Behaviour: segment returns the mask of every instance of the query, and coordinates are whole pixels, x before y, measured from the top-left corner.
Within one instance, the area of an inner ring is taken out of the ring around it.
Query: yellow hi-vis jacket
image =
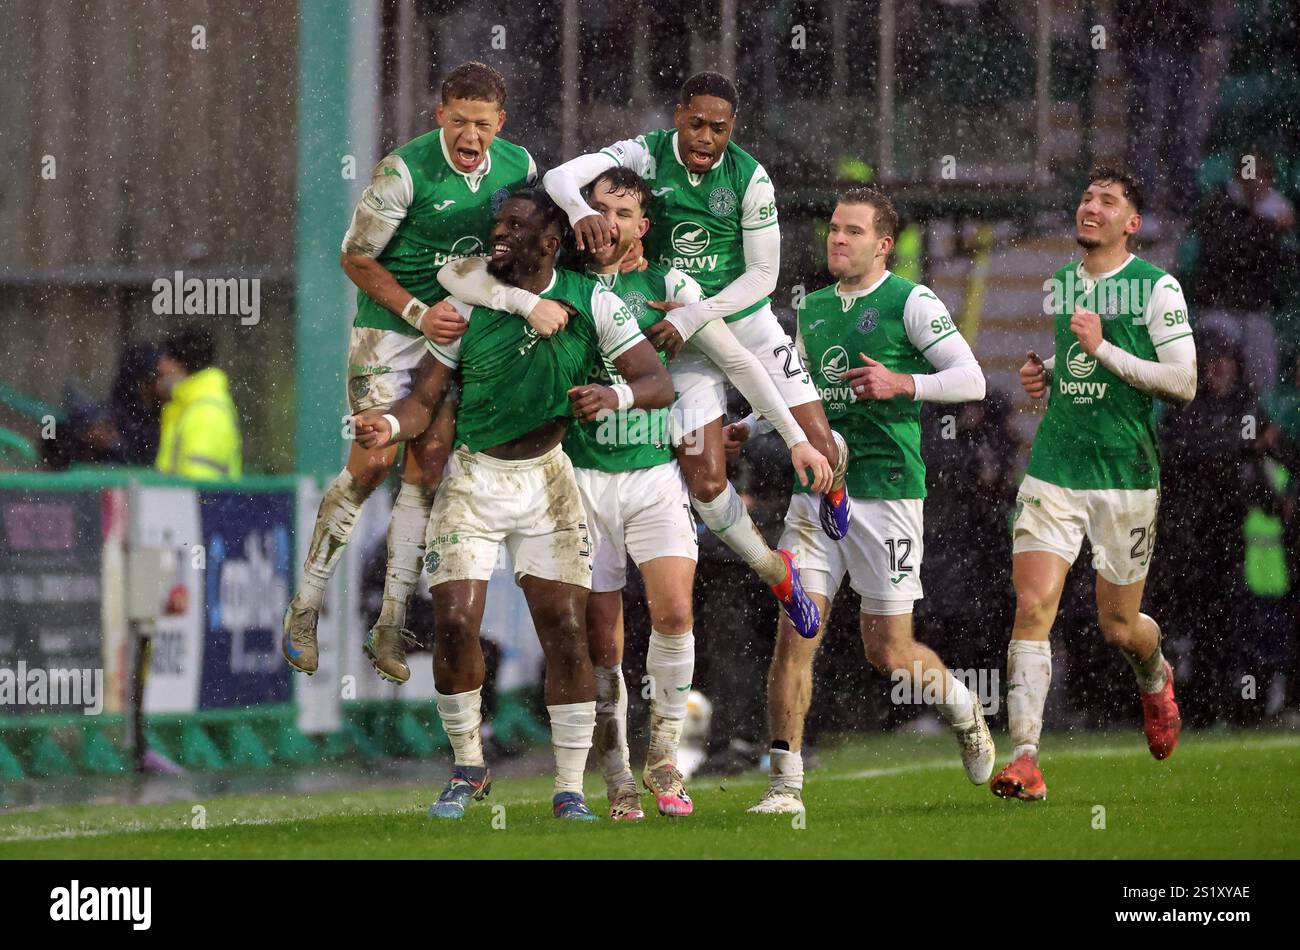
[[[209,366],[176,383],[162,411],[159,450],[155,467],[158,471],[196,479],[237,479],[242,475],[241,438],[234,404],[230,394],[227,374],[219,368]]]

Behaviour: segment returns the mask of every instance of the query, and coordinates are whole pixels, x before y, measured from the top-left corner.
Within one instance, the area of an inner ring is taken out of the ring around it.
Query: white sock
[[[711,501],[706,502],[693,497],[692,504],[706,526],[753,569],[764,583],[770,586],[781,582],[786,576],[785,562],[767,543],[758,530],[734,487],[729,481],[724,491]]]
[[[404,627],[409,599],[419,579],[425,550],[425,538],[433,497],[420,486],[403,482],[392,509],[387,538],[387,562],[382,609],[377,623]]]
[[[331,483],[323,495],[318,512],[299,589],[295,599],[299,605],[319,610],[323,601],[326,586],[350,538],[362,505],[369,495],[345,468]]]
[[[627,718],[628,700],[626,686],[621,666],[607,667],[594,666],[597,690],[595,731],[593,741],[598,762],[610,793],[621,787],[636,784],[631,772],[627,735]]]
[[[832,434],[838,453],[837,463],[832,470],[831,492],[835,491],[843,486],[849,459],[848,448],[846,441],[838,432],[832,430]]]
[[[556,765],[556,775],[554,793],[570,792],[583,793],[583,774],[586,761],[592,742],[596,719],[596,701],[548,706]]]
[[[1013,759],[1027,754],[1037,762],[1044,707],[1051,680],[1051,650],[1049,641],[1012,640],[1008,649],[1008,681],[1007,701],[1010,731],[1014,746]]]
[[[1121,650],[1135,673],[1141,692],[1148,694],[1156,693],[1163,689],[1166,683],[1165,660],[1158,639],[1155,651],[1144,660],[1135,653],[1127,650]],[[1138,616],[1150,618],[1144,614]]]
[[[435,690],[436,704],[441,721],[453,747],[455,764],[481,767],[485,765],[481,736],[481,687],[470,691],[456,694],[444,694]]]
[[[802,790],[804,779],[802,756],[800,751],[788,751],[772,748],[770,752],[770,773],[773,784],[781,784],[796,789]]]
[[[695,662],[695,641],[691,630],[680,636],[667,635],[652,629],[646,657],[646,671],[651,679],[652,686],[650,743],[647,760],[652,768],[667,762],[675,764],[677,751],[686,715]]]
[[[944,686],[941,700],[936,706],[937,713],[954,729],[969,727],[975,718],[974,698],[966,685],[952,676],[951,671],[944,669]]]

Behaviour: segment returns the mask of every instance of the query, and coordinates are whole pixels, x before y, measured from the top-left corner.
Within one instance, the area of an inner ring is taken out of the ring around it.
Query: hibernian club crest
[[[508,189],[504,188],[500,188],[491,196],[491,207],[494,215],[498,212],[501,206],[508,197],[510,193]]]
[[[857,330],[862,333],[870,333],[877,327],[879,318],[879,311],[875,308],[868,308],[862,313],[857,324]]]
[[[639,323],[646,313],[647,307],[647,301],[645,296],[639,291],[632,291],[623,296],[623,301],[626,307],[637,321]]]
[[[709,208],[712,213],[720,217],[726,217],[733,214],[737,205],[736,193],[728,187],[718,187],[711,192],[709,198]]]

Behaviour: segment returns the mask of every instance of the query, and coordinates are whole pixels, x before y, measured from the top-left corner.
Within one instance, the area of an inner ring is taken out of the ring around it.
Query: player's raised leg
[[[991,790],[1000,797],[1040,800],[1046,797],[1046,787],[1038,762],[1044,707],[1051,680],[1051,653],[1049,637],[1070,563],[1063,554],[1042,550],[1021,550],[1013,554],[1012,578],[1016,596],[1016,610],[1007,663],[1007,703],[1010,732],[1013,745],[1012,760],[991,782]]]
[[[527,601],[545,657],[545,700],[550,718],[556,766],[553,806],[555,817],[591,821],[597,818],[586,805],[583,793],[583,775],[596,723],[596,685],[587,642],[585,616],[588,594],[587,587],[523,575],[519,580]]]
[[[877,669],[916,694],[927,696],[930,684],[937,685],[935,709],[949,726],[958,742],[964,769],[971,782],[980,786],[988,781],[995,763],[995,749],[979,701],[962,682],[955,678],[933,650],[915,639],[911,604],[907,602],[873,601],[864,597],[860,619],[861,632],[867,659]],[[907,612],[886,613],[892,610]]]
[[[458,819],[462,817],[471,801],[483,799],[491,791],[490,775],[485,761],[481,735],[481,691],[485,676],[485,667],[480,638],[481,623],[486,601],[487,581],[480,579],[456,579],[432,586],[435,624],[433,662],[436,703],[440,719],[453,747],[454,763],[451,777],[429,812],[430,817]]]
[[[1158,760],[1166,759],[1174,752],[1181,730],[1181,717],[1175,697],[1172,668],[1162,653],[1160,629],[1154,619],[1139,611],[1146,579],[1123,585],[1116,584],[1097,573],[1096,592],[1099,626],[1107,643],[1118,648],[1134,671],[1141,696],[1144,720],[1144,731],[1151,755]]]
[[[739,495],[726,477],[726,459],[723,446],[721,412],[717,417],[690,432],[677,448],[677,459],[687,483],[693,506],[706,526],[747,563],[774,595],[800,635],[812,637],[820,624],[817,606],[806,596],[793,556],[787,551],[773,550],[762,536]]]
[[[352,442],[346,467],[331,483],[322,497],[303,569],[300,585],[285,614],[282,652],[290,666],[301,673],[313,674],[318,668],[317,624],[326,589],[355,527],[362,505],[387,476],[397,455],[396,446],[369,451]]]
[[[814,638],[807,638],[797,633],[787,616],[779,619],[775,649],[769,669],[767,688],[769,728],[771,739],[769,785],[757,804],[747,810],[754,814],[803,812],[802,792],[804,783],[802,749],[804,722],[811,703],[813,662],[830,615],[830,601],[822,591],[828,586],[824,572],[804,571],[811,589],[815,584],[819,592],[810,591],[808,595],[818,608],[821,622]]]
[[[425,552],[425,537],[434,497],[446,465],[454,438],[456,400],[446,398],[432,426],[407,444],[400,489],[391,514],[387,538],[387,562],[381,612],[362,647],[379,676],[392,682],[405,683],[410,675],[405,649],[412,639],[405,626],[409,600],[419,580]]]

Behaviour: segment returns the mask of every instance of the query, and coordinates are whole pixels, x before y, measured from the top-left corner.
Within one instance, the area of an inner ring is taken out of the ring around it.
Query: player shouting
[[[1033,399],[1051,393],[1018,494],[1013,531],[1013,579],[1017,608],[1008,656],[1008,711],[1014,758],[990,783],[993,793],[1005,798],[1045,799],[1046,787],[1038,762],[1043,709],[1051,678],[1050,634],[1067,572],[1087,535],[1093,550],[1098,621],[1104,639],[1123,653],[1138,679],[1148,746],[1155,759],[1166,759],[1175,749],[1181,727],[1171,668],[1160,651],[1160,627],[1139,609],[1154,546],[1159,489],[1159,467],[1153,402],[1157,398],[1191,401],[1196,389],[1195,351],[1184,294],[1173,276],[1128,251],[1128,239],[1141,228],[1142,193],[1138,182],[1120,167],[1104,165],[1094,169],[1076,210],[1076,240],[1084,250],[1082,261],[1060,268],[1045,287],[1050,293],[1045,309],[1055,320],[1055,356],[1044,362],[1031,352],[1020,372],[1022,385]]]
[[[506,84],[499,72],[473,61],[454,69],[444,81],[436,114],[440,128],[413,140],[382,159],[357,206],[342,246],[341,266],[357,287],[357,310],[349,348],[348,397],[353,414],[392,405],[411,390],[411,374],[425,352],[423,336],[446,295],[435,278],[438,267],[452,259],[482,253],[496,207],[512,189],[536,179],[536,168],[529,152],[496,136],[505,122]],[[403,629],[409,597],[419,578],[428,513],[450,447],[433,426],[407,447],[388,532],[388,562],[381,613],[363,646],[379,675],[400,684],[408,679]],[[324,492],[310,543],[300,586],[285,615],[282,651],[292,668],[311,675],[318,667],[317,621],[325,589],[352,534],[363,502],[386,478],[397,457],[396,446],[372,451],[353,441],[345,467]],[[559,306],[548,301],[533,318],[540,321],[562,316]]]
[[[814,640],[801,639],[783,617],[769,673],[771,783],[751,813],[789,813],[803,810],[802,732],[811,699],[813,661],[833,600],[846,573],[860,599],[860,629],[868,661],[882,672],[912,684],[916,693],[937,695],[936,709],[956,735],[967,776],[977,785],[987,781],[994,765],[994,746],[978,699],[952,675],[933,650],[913,638],[913,603],[922,596],[924,465],[920,452],[920,402],[957,402],[983,399],[986,387],[982,371],[941,301],[927,288],[893,274],[885,267],[897,233],[898,216],[889,199],[871,188],[857,188],[842,195],[832,215],[827,240],[827,267],[838,283],[806,296],[798,314],[798,346],[815,379],[827,416],[848,443],[847,487],[855,514],[846,538],[837,545],[820,531],[817,504],[796,485],[781,544],[793,550],[801,566],[805,588],[819,607],[823,626]],[[767,428],[755,415],[726,428],[729,447]]]

